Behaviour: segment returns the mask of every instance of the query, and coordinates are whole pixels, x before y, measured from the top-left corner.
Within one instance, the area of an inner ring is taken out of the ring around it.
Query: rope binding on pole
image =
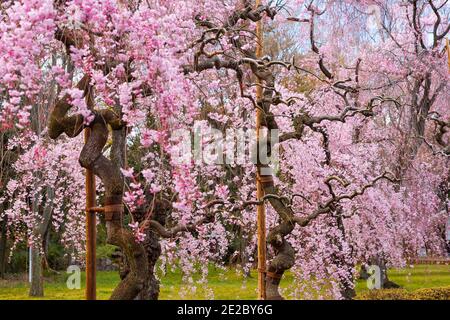
[[[110,205],[106,205],[103,207],[94,207],[88,208],[85,210],[91,212],[104,213],[105,218],[105,221],[115,221],[120,220],[122,215],[124,211],[124,205],[122,204],[108,204]]]

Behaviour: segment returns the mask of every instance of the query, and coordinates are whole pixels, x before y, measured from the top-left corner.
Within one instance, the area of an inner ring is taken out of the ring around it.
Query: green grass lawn
[[[410,291],[422,288],[428,288],[450,286],[450,265],[416,265],[411,268],[399,269],[392,269],[388,274],[390,280],[398,284],[406,290]],[[368,290],[365,281],[358,281],[356,288],[357,292],[366,291]]]
[[[223,270],[211,268],[208,277],[208,282],[206,286],[197,286],[196,291],[190,291],[188,287],[182,283],[181,271],[171,272],[161,279],[161,290],[160,299],[206,299],[211,298],[211,291],[215,299],[255,299],[256,295],[257,277],[256,273],[252,271],[252,277],[245,279],[234,270]],[[450,265],[417,265],[412,268],[390,270],[389,276],[391,280],[399,284],[407,290],[414,290],[420,288],[426,288],[450,286]],[[38,299],[84,299],[84,274],[82,274],[81,289],[77,290],[69,290],[66,286],[67,275],[63,274],[57,276],[46,278],[44,293],[44,297]],[[28,285],[25,274],[20,278],[14,278],[0,281],[0,300],[19,299],[28,299]],[[98,299],[107,299],[119,280],[118,273],[114,272],[99,272],[97,276],[97,293]],[[282,287],[289,291],[286,286],[291,287],[295,279],[288,273],[282,281]],[[358,281],[356,288],[358,293],[368,290],[364,281]]]

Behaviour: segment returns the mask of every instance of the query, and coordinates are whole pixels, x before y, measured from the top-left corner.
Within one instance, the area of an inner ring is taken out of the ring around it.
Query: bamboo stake
[[[266,300],[266,287],[265,283],[266,263],[266,221],[264,204],[263,203],[257,206],[257,237],[258,265],[258,300]],[[258,200],[264,197],[264,191],[260,182],[261,170],[259,160],[259,138],[261,126],[261,109],[256,109],[256,132],[257,154],[257,179],[256,183]],[[256,55],[257,58],[261,58],[263,54],[263,28],[262,19],[257,22],[256,27],[257,42]],[[256,98],[258,103],[262,101],[263,90],[262,92],[261,80],[257,79],[258,84],[256,90]],[[256,0],[256,8],[261,4],[260,0]]]
[[[86,169],[86,180],[85,184],[86,190],[86,300],[96,300],[96,211],[90,209],[95,207],[95,199],[96,195],[95,188],[95,176],[91,170]],[[90,136],[90,128],[86,128],[84,132],[85,144]]]

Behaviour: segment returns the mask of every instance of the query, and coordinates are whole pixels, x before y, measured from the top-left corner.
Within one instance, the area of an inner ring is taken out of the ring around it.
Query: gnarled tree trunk
[[[274,198],[270,198],[269,200],[272,206],[280,216],[281,222],[269,231],[267,238],[267,242],[272,246],[275,252],[275,256],[268,264],[268,269],[266,275],[266,299],[271,300],[282,300],[283,298],[279,292],[279,285],[285,271],[290,269],[295,263],[295,252],[293,248],[285,238],[287,236],[292,232],[295,226],[295,222],[291,219],[294,215],[291,209],[287,208],[281,200]],[[266,195],[277,194],[273,184],[272,176],[262,176],[261,183]]]
[[[341,297],[345,300],[349,300],[353,299],[356,295],[354,284],[354,272],[355,264],[349,263],[349,259],[344,255],[343,245],[342,241],[345,241],[346,237],[346,232],[344,223],[342,215],[342,207],[338,206],[335,212],[335,218],[336,224],[342,235],[342,240],[334,238],[335,245],[339,248],[339,252],[334,253],[333,257],[335,265],[343,266],[344,270],[344,273],[338,275],[338,279],[340,287]]]
[[[142,244],[143,244],[147,256],[148,276],[143,285],[142,289],[136,297],[136,300],[159,300],[160,284],[155,275],[155,266],[161,254],[160,236],[150,228],[145,229],[146,236]],[[141,208],[133,212],[133,218],[140,223],[144,222],[149,209],[154,205],[152,215],[152,219],[157,222],[162,226],[164,226],[168,214],[172,207],[163,201],[156,200],[153,205],[153,196],[147,196],[148,201],[148,205]],[[126,277],[130,271],[130,267],[126,257],[121,254],[121,266],[120,275],[122,279]]]
[[[31,284],[29,292],[29,296],[34,297],[40,297],[44,296],[43,277],[43,267],[42,263],[43,263],[42,255],[39,248],[34,246],[30,248],[31,256],[30,254],[31,264]]]
[[[102,181],[105,189],[104,206],[107,234],[107,243],[120,247],[129,264],[130,271],[121,281],[111,295],[110,299],[133,300],[140,293],[148,278],[147,254],[142,244],[136,242],[134,235],[128,230],[123,227],[123,204],[124,180],[120,170],[124,165],[126,145],[126,130],[119,117],[121,110],[120,106],[116,106],[114,112],[110,110],[94,110],[94,100],[92,88],[89,84],[89,76],[84,76],[78,84],[78,88],[84,89],[88,106],[95,115],[94,119],[88,126],[91,131],[88,139],[81,152],[79,160],[82,167],[92,170]],[[70,137],[77,136],[84,128],[82,115],[66,116],[70,109],[69,96],[65,95],[62,99],[57,102],[50,118],[49,127],[49,134],[51,138],[55,139],[64,132]],[[109,159],[103,155],[103,149],[107,142],[109,135],[108,127],[112,128],[112,143]]]
[[[41,242],[33,244],[31,248],[31,286],[30,285],[29,295],[39,297],[44,296],[43,277],[44,279],[43,270],[43,263],[44,253],[43,246],[44,238],[51,226],[51,219],[53,208],[54,191],[52,187],[47,187],[46,192],[46,205],[43,209],[38,205],[36,200],[33,206],[33,210],[42,211],[40,224],[39,222],[33,231],[36,238]]]

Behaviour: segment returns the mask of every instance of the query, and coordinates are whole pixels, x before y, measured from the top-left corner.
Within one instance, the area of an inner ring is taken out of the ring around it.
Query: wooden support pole
[[[448,57],[448,61],[449,73],[450,71],[450,40],[448,39],[446,39],[446,45]]]
[[[90,208],[94,208],[96,195],[95,188],[95,177],[92,170],[86,170],[86,181],[85,185],[86,189],[86,300],[96,300],[96,212]],[[86,143],[90,135],[90,128],[86,128],[84,132],[85,142]]]
[[[258,264],[258,300],[266,300],[266,285],[265,281],[266,265],[266,224],[264,203],[257,206],[257,242]],[[264,191],[260,182],[261,170],[259,160],[259,138],[261,126],[261,109],[256,109],[256,130],[257,156],[257,179],[256,183],[258,200],[264,198]],[[261,58],[263,55],[263,28],[262,19],[257,22],[256,29],[257,42],[256,53],[257,58]],[[258,84],[256,88],[256,99],[259,104],[262,100],[263,92],[260,79],[257,79]],[[261,4],[260,0],[256,0],[256,8]]]

